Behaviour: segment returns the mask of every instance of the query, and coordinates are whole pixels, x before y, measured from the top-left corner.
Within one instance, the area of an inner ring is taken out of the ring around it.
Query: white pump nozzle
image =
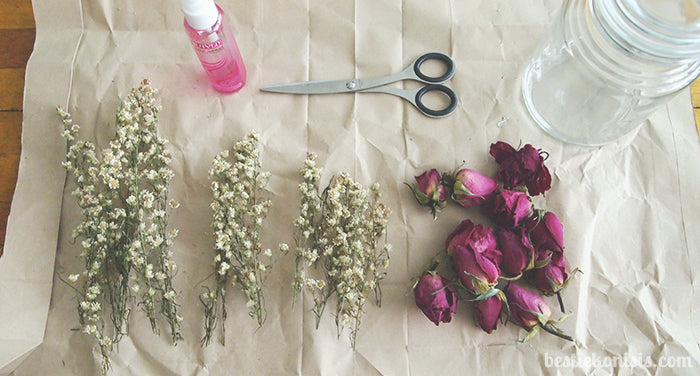
[[[205,30],[211,28],[216,23],[218,16],[218,11],[213,0],[181,0],[181,8],[189,25],[193,28],[199,30]]]

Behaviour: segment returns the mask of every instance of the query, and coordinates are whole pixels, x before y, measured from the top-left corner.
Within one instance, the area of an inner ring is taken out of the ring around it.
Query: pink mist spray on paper
[[[246,84],[246,70],[239,50],[223,10],[211,0],[181,0],[181,8],[185,15],[184,26],[194,49],[214,88],[220,92],[231,93],[238,91]]]

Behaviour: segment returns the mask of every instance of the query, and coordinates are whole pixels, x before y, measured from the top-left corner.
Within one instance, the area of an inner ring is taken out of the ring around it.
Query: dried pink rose
[[[490,153],[494,158],[498,164],[502,164],[507,160],[516,156],[517,150],[507,143],[502,141],[498,141],[490,146]]]
[[[497,282],[501,274],[499,266],[501,255],[497,248],[489,249],[482,253],[477,252],[472,248],[461,246],[457,246],[455,252],[452,254],[451,259],[459,276],[465,287],[477,293],[482,293],[486,291],[480,291],[474,284],[472,278],[475,278],[487,285],[494,286]]]
[[[476,225],[472,221],[467,219],[461,222],[448,236],[446,242],[446,247],[448,255],[451,255],[454,251],[457,245],[462,245],[466,244],[470,241],[471,235]]]
[[[509,305],[511,319],[518,325],[528,330],[544,322],[548,321],[552,313],[550,308],[542,296],[519,286],[514,283],[509,283],[505,290],[505,294]]]
[[[496,236],[499,249],[503,256],[503,261],[501,265],[502,272],[509,277],[516,277],[525,271],[532,268],[534,263],[535,252],[524,227],[519,227],[514,229],[500,229],[496,230]]]
[[[517,150],[507,143],[500,141],[490,146],[490,153],[500,165],[497,174],[497,179],[502,182],[506,189],[511,189],[522,186],[526,186],[530,194],[534,196],[546,192],[551,186],[551,175],[548,169],[544,164],[544,158],[541,153],[531,145],[527,144],[519,150]]]
[[[486,292],[487,288],[478,288],[472,282],[472,278],[476,278],[485,286],[494,286],[501,274],[499,266],[502,260],[501,252],[496,248],[497,244],[491,228],[479,224],[475,224],[468,219],[461,223],[448,237],[447,244],[447,252],[451,259],[459,278],[467,288],[479,294]]]
[[[420,205],[430,207],[434,217],[442,209],[446,206],[448,197],[448,191],[442,183],[442,178],[439,172],[435,169],[431,169],[418,176],[414,176],[417,184],[413,186],[409,185],[416,199]]]
[[[481,206],[483,212],[490,218],[496,222],[499,226],[507,228],[513,228],[521,225],[530,214],[531,210],[531,204],[529,196],[526,193],[518,191],[502,190],[496,194],[492,200]]]
[[[452,187],[452,198],[463,207],[467,208],[471,206],[479,204],[487,200],[497,188],[496,182],[492,179],[474,170],[468,169],[461,169],[455,173],[454,177],[450,177],[450,181],[454,180]]]
[[[537,210],[535,215],[529,218],[525,226],[529,230],[530,239],[534,246],[539,251],[548,250],[556,252],[562,252],[564,248],[563,239],[563,227],[561,222],[557,216],[551,212],[544,212]]]
[[[414,296],[416,304],[431,322],[438,326],[440,322],[449,323],[456,310],[457,296],[454,287],[450,285],[449,281],[441,276],[433,272],[426,272],[418,282],[414,288]]]
[[[548,295],[556,293],[562,289],[568,283],[569,275],[566,270],[566,261],[563,252],[538,252],[538,260],[545,260],[549,257],[549,261],[544,266],[530,270],[525,275],[527,280],[541,291]]]
[[[483,300],[474,301],[474,307],[476,319],[480,327],[486,332],[490,334],[492,331],[496,329],[502,313],[503,307],[503,302],[500,293]]]
[[[541,328],[550,333],[566,340],[573,341],[573,338],[567,335],[555,326],[555,323],[562,321],[566,316],[556,320],[551,319],[551,309],[543,297],[514,283],[510,283],[506,286],[505,293],[510,313],[510,317],[516,324],[529,331],[528,335],[522,342],[526,342],[534,336],[538,331]]]

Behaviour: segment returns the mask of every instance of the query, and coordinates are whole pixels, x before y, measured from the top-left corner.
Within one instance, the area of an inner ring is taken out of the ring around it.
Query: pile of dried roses
[[[563,226],[555,213],[533,208],[531,196],[542,194],[551,187],[551,176],[543,161],[547,155],[528,144],[517,150],[505,142],[498,142],[490,146],[490,153],[499,165],[495,180],[476,171],[464,168],[454,172],[441,174],[434,168],[415,178],[417,184],[410,187],[420,205],[429,206],[435,216],[445,206],[449,198],[464,207],[479,206],[482,212],[497,225],[493,228],[465,219],[446,239],[446,258],[456,276],[451,280],[437,273],[438,261],[433,262],[414,285],[415,303],[436,326],[441,322],[450,322],[456,308],[458,288],[467,292],[473,304],[476,319],[481,328],[489,334],[496,329],[499,321],[504,322],[509,318],[529,332],[524,341],[529,340],[540,328],[565,339],[572,340],[554,325],[567,316],[557,320],[551,318],[552,311],[541,295],[519,285],[516,281],[525,280],[548,296],[556,294],[563,313],[564,309],[558,292],[566,286],[572,273],[567,273],[563,242]]]

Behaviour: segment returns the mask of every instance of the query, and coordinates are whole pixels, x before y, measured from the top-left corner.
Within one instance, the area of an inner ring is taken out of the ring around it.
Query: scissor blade
[[[291,94],[325,94],[349,92],[357,91],[359,88],[347,88],[352,85],[348,83],[358,80],[332,80],[330,81],[313,81],[290,83],[271,86],[260,89],[260,90],[268,92]]]

